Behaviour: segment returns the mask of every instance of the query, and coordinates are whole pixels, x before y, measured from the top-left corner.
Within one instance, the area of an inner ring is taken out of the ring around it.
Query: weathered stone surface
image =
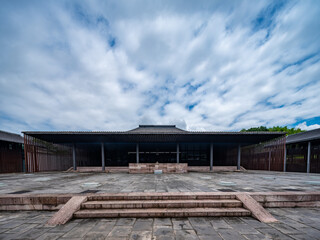
[[[80,210],[74,213],[74,217],[79,218],[92,218],[125,217],[140,217],[144,218],[149,217],[186,217],[209,216],[248,216],[251,214],[248,210],[241,208],[181,208],[151,208],[147,209],[88,209]]]
[[[49,226],[50,225],[55,225],[64,224],[72,218],[74,213],[78,210],[80,209],[82,203],[87,200],[87,197],[85,196],[74,196],[48,221]]]
[[[132,227],[124,226],[115,226],[108,236],[109,237],[129,237],[130,234],[132,229],[130,228]]]
[[[154,191],[163,190],[172,192],[185,191],[200,192],[204,190],[214,192],[218,191],[222,187],[218,184],[222,181],[230,181],[230,179],[237,179],[236,185],[227,187],[231,190],[245,192],[278,192],[282,192],[289,187],[293,187],[299,190],[299,194],[306,192],[312,192],[319,191],[319,185],[308,184],[309,180],[320,181],[319,175],[315,174],[289,173],[262,171],[248,171],[244,172],[229,172],[225,174],[190,172],[186,174],[164,174],[155,176],[152,174],[136,174],[116,173],[108,174],[100,172],[82,174],[69,172],[70,173],[59,172],[26,174],[6,174],[5,177],[1,177],[1,182],[10,187],[0,186],[0,194],[6,194],[27,189],[32,194],[50,194],[54,193],[65,194],[78,194],[88,189],[84,189],[80,186],[93,180],[102,184],[94,189],[100,192],[133,192]],[[37,178],[45,178],[50,178],[49,182],[36,181]],[[14,194],[16,197],[29,195],[28,194]],[[48,183],[50,187],[45,187]],[[291,190],[289,193],[294,194]],[[0,205],[2,204],[0,198]]]
[[[178,240],[198,240],[198,237],[195,231],[196,230],[175,230],[175,239]]]
[[[214,208],[221,207],[241,207],[242,203],[238,200],[233,199],[213,200],[209,199],[193,200],[183,199],[181,200],[139,200],[125,201],[127,200],[119,201],[89,201],[82,204],[82,209],[98,209],[102,208],[107,209],[115,208],[119,209],[128,208],[181,208],[210,207]]]
[[[172,220],[173,226],[174,229],[177,230],[191,230],[193,229],[189,221],[187,219],[185,220]]]
[[[135,223],[133,227],[133,231],[152,231],[153,224],[153,220],[151,219],[146,219],[144,222],[144,219],[138,219]]]
[[[133,231],[130,236],[129,240],[148,240],[152,239],[152,231]]]
[[[244,207],[251,211],[252,215],[256,218],[262,222],[268,223],[277,222],[277,220],[266,210],[255,200],[250,196],[251,195],[240,193],[242,194],[237,194],[237,198],[243,203]]]
[[[267,209],[276,211],[279,223],[266,224],[249,217],[241,217],[231,218],[227,217],[217,218],[206,217],[196,218],[159,218],[133,219],[129,221],[129,225],[116,225],[117,219],[72,220],[64,225],[52,226],[45,225],[45,220],[50,218],[53,213],[34,211],[10,212],[0,212],[0,239],[88,239],[106,239],[110,240],[129,239],[149,239],[157,240],[160,239],[200,239],[208,240],[219,239],[250,239],[318,239],[320,235],[320,231],[313,226],[319,226],[320,219],[319,216],[320,212],[319,208],[308,209],[306,208],[281,208],[277,209]],[[141,222],[153,222],[151,231],[134,231],[135,225]],[[180,222],[191,229],[179,229],[181,226],[175,224]],[[128,220],[118,223],[123,224]]]

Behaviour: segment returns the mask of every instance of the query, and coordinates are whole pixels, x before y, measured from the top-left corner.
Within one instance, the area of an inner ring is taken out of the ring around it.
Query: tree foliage
[[[257,132],[261,131],[278,132],[286,132],[287,136],[288,135],[294,134],[306,131],[299,128],[289,128],[286,126],[283,127],[279,126],[275,126],[268,128],[265,126],[261,126],[259,127],[254,127],[247,129],[242,129],[241,132],[246,132],[259,131]]]

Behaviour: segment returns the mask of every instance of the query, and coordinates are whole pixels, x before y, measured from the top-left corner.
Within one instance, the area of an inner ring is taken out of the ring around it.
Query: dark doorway
[[[143,144],[139,144],[139,158],[141,163],[157,163],[155,162],[162,163],[176,163],[176,144],[172,143],[141,143]]]

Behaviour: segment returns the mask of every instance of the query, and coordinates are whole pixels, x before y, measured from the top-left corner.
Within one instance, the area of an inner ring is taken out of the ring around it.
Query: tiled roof
[[[24,141],[23,137],[17,134],[7,132],[3,131],[0,130],[0,140],[3,141],[19,143],[24,143]]]
[[[178,133],[185,132],[187,131],[178,128],[174,125],[139,125],[139,127],[131,130],[127,131],[127,133],[151,133],[155,134],[160,133]]]
[[[299,133],[287,136],[286,143],[288,144],[301,142],[305,142],[313,140],[320,140],[320,128],[312,130],[305,132]]]

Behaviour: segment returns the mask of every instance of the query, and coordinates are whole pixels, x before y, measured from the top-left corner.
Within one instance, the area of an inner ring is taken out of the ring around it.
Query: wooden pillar
[[[240,170],[241,160],[241,146],[239,143],[238,148],[237,163],[237,170]]]
[[[176,148],[177,154],[176,155],[177,163],[179,163],[179,145],[178,142]]]
[[[310,163],[311,149],[311,143],[309,140],[308,145],[307,160],[307,173],[310,173]]]
[[[214,170],[213,169],[213,145],[211,142],[210,147],[210,171]]]
[[[136,146],[136,163],[139,163],[139,143],[137,143]]]
[[[268,158],[269,160],[268,167],[269,172],[271,168],[271,150],[269,150],[269,158]]]
[[[102,167],[102,171],[105,171],[105,157],[104,148],[104,144],[102,141],[101,146],[101,153]]]
[[[286,168],[287,156],[287,148],[285,144],[284,151],[284,162],[283,171],[286,172]]]
[[[24,133],[24,172],[26,173],[28,172],[27,163],[27,146],[28,148],[27,143],[27,137]]]
[[[73,170],[77,170],[76,157],[75,143],[74,145],[73,143]]]

